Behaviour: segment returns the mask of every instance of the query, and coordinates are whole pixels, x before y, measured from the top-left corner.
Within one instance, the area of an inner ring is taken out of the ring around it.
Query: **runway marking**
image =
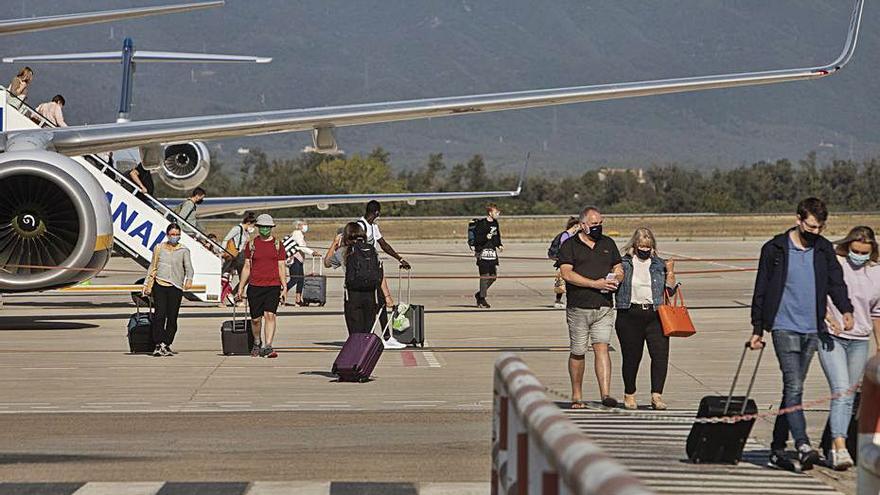
[[[345,482],[329,481],[231,482],[170,482],[158,481],[154,482],[22,483],[0,482],[0,493],[12,495],[35,494],[33,493],[60,495],[196,495],[200,494],[225,495],[284,495],[294,493],[298,495],[345,495],[367,493],[380,493],[390,495],[488,495],[491,489],[488,482],[429,482],[423,483],[401,482]]]
[[[153,495],[159,492],[162,488],[164,482],[133,482],[129,483],[119,482],[92,482],[83,486],[72,495]]]
[[[413,351],[403,350],[400,353],[401,360],[404,367],[415,367],[419,365],[414,354]]]
[[[434,368],[440,368],[441,365],[434,353],[435,352],[429,351],[423,351],[422,354],[427,363],[429,367]]]

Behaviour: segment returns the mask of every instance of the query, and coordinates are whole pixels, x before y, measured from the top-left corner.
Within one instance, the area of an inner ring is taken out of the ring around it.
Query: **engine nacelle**
[[[19,292],[36,291],[70,286],[91,278],[107,264],[113,244],[113,228],[109,205],[102,187],[83,167],[66,156],[46,151],[14,151],[0,154],[0,226],[0,280],[0,292]]]
[[[207,177],[210,169],[210,157],[209,152],[205,144],[201,142],[187,142],[185,143],[172,143],[165,146],[159,174],[162,181],[171,187],[178,190],[187,191],[199,186]]]

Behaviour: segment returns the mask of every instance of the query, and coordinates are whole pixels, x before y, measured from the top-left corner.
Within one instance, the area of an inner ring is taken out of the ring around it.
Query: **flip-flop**
[[[571,409],[586,409],[587,405],[582,401],[573,401],[570,406]]]

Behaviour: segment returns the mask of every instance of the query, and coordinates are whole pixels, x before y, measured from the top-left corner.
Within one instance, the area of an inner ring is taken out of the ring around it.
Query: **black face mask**
[[[636,249],[635,252],[636,256],[640,259],[644,260],[648,260],[651,256],[652,252],[650,250],[644,251],[646,250]]]
[[[799,229],[800,236],[806,247],[812,247],[817,242],[820,237],[820,234],[809,232]]]
[[[204,200],[205,199],[200,199],[194,202],[196,204],[202,204]]]
[[[589,237],[595,241],[598,241],[602,236],[602,225],[596,225],[589,228],[586,233]]]

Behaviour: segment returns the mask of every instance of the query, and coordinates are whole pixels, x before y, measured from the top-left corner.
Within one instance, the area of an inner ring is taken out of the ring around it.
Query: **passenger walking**
[[[477,220],[474,226],[474,250],[479,276],[479,289],[474,295],[477,307],[484,308],[491,308],[487,300],[488,289],[497,281],[497,268],[499,264],[498,255],[503,249],[500,227],[498,220],[501,212],[495,203],[486,204],[486,217]]]
[[[290,277],[287,284],[288,291],[294,289],[295,297],[294,304],[299,305],[303,305],[303,300],[302,296],[304,284],[304,265],[305,257],[321,257],[320,253],[308,247],[305,236],[309,228],[308,223],[304,220],[297,219],[294,223],[294,229],[289,236],[285,237],[283,242],[288,255],[287,262],[290,273]]]
[[[411,265],[393,249],[381,233],[376,223],[381,213],[381,204],[375,200],[371,200],[366,205],[364,216],[356,221],[365,229],[367,242],[375,249],[381,248],[384,252],[397,260],[401,269],[411,270]],[[379,310],[380,321],[382,328],[388,328],[387,308],[393,308],[394,302],[384,275],[384,267],[380,264],[382,272],[382,284],[377,290],[376,297],[380,300],[384,298],[385,304]],[[385,343],[386,348],[404,348],[405,344],[398,343],[390,333]]]
[[[64,119],[63,112],[63,108],[66,102],[62,95],[58,94],[53,97],[51,101],[42,103],[36,107],[36,111],[54,125],[58,127],[68,127]]]
[[[201,204],[206,196],[206,191],[200,187],[195,187],[189,197],[177,206],[174,210],[183,221],[201,231],[201,227],[198,222],[196,212],[199,204]]]
[[[853,330],[853,307],[849,299],[843,277],[843,270],[835,254],[834,246],[822,235],[828,215],[826,204],[817,198],[807,198],[797,205],[796,226],[766,242],[761,250],[751,309],[753,333],[748,345],[754,350],[765,346],[762,337],[765,331],[770,331],[783,379],[781,409],[801,405],[803,401],[803,385],[812,359],[818,347],[818,334],[827,332],[825,327],[826,307],[828,297],[843,314],[841,318],[844,330]],[[771,466],[794,471],[798,462],[803,470],[809,470],[819,459],[819,454],[812,448],[807,432],[805,416],[802,410],[796,410],[776,417],[769,461]],[[797,461],[788,458],[785,451],[790,431],[797,451]]]
[[[224,238],[222,244],[226,252],[225,259],[222,269],[222,280],[221,305],[225,305],[226,300],[232,293],[238,291],[232,287],[232,280],[235,275],[240,279],[242,270],[244,266],[244,248],[251,236],[255,231],[256,216],[252,211],[246,211],[240,224],[231,228]]]
[[[880,345],[880,266],[878,262],[878,244],[873,230],[866,226],[859,226],[852,229],[846,237],[837,243],[836,249],[837,259],[843,270],[843,277],[853,309],[854,324],[851,330],[846,330],[842,315],[829,297],[825,321],[829,331],[819,334],[819,359],[833,394],[841,396],[831,401],[829,421],[833,445],[831,450],[824,455],[836,470],[845,470],[853,466],[854,462],[846,447],[847,434],[851,417],[854,398],[852,388],[860,382],[869,356],[871,334]]]
[[[618,402],[610,395],[611,377],[611,367],[609,345],[614,327],[614,314],[612,296],[623,277],[620,254],[613,240],[603,234],[603,217],[596,207],[586,207],[580,216],[581,231],[562,246],[559,253],[559,263],[562,276],[566,282],[567,302],[566,316],[570,341],[569,372],[572,389],[572,408],[577,409],[586,407],[582,400],[582,389],[587,341],[591,341],[594,354],[596,375],[602,404],[608,407],[615,407]]]
[[[259,237],[248,241],[244,249],[244,265],[236,299],[238,301],[243,300],[244,288],[247,284],[247,296],[252,322],[252,329],[254,337],[254,346],[251,351],[251,356],[274,358],[278,356],[272,346],[276,331],[277,319],[276,315],[279,304],[283,304],[287,297],[287,283],[286,254],[280,241],[272,236],[275,223],[269,214],[262,214],[257,217],[256,222]],[[264,340],[261,335],[261,328],[266,339]]]
[[[668,368],[669,346],[669,337],[664,335],[657,308],[664,303],[664,296],[674,294],[678,287],[674,271],[674,261],[659,258],[655,236],[649,228],[638,228],[624,248],[624,255],[621,262],[624,275],[615,298],[617,314],[615,326],[620,345],[624,386],[624,408],[637,410],[638,406],[635,395],[637,376],[646,343],[651,361],[651,408],[664,411],[667,407],[662,398]]]
[[[192,287],[194,273],[189,249],[180,244],[181,230],[179,224],[171,223],[166,229],[166,241],[154,247],[152,260],[144,284],[143,295],[153,297],[155,308],[154,319],[152,325],[152,338],[155,346],[153,356],[162,357],[177,354],[171,347],[178,329],[177,321],[183,293]]]
[[[555,300],[554,307],[560,309],[565,307],[561,299],[565,293],[565,282],[562,278],[559,268],[558,258],[559,250],[563,244],[577,233],[580,229],[580,223],[578,217],[570,217],[567,222],[565,229],[561,232],[551,241],[551,245],[548,249],[548,258],[554,261],[554,267],[556,271],[556,275],[554,283]]]
[[[24,67],[12,80],[8,88],[10,94],[16,97],[22,102],[26,100],[33,78],[33,70],[29,67]]]

